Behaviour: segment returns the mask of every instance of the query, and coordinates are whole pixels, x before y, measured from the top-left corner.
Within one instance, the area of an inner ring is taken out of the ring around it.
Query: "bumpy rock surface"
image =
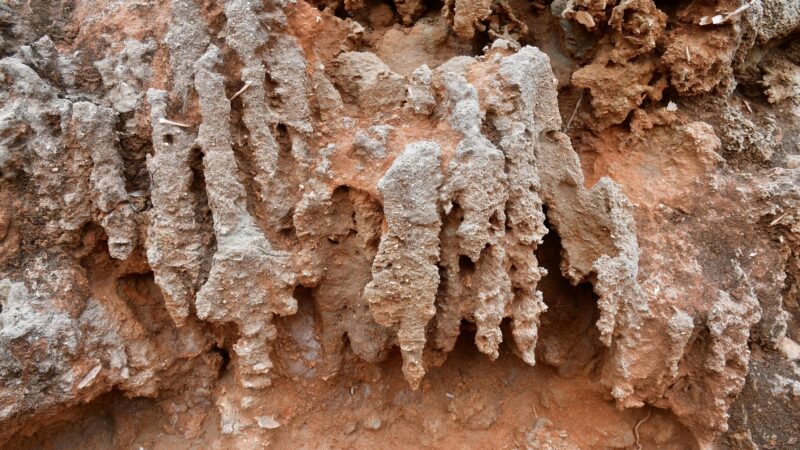
[[[12,1],[0,5],[0,305],[0,442],[11,448],[451,447],[483,448],[792,448],[800,444],[800,95],[800,10],[794,2],[718,0],[667,5],[650,0],[486,1],[233,0]]]

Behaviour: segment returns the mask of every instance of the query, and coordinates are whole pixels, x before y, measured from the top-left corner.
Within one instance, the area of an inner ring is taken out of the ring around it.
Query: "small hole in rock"
[[[459,269],[461,274],[468,275],[475,273],[475,264],[469,257],[464,255],[459,255]]]
[[[294,236],[295,234],[295,229],[293,226],[290,227],[281,228],[280,233],[284,238],[290,238]]]
[[[499,212],[495,211],[492,215],[489,220],[492,228],[496,230],[502,229],[501,228],[501,222],[499,216]]]
[[[313,289],[310,287],[302,285],[297,285],[293,291],[293,297],[300,303],[304,302],[313,301]]]
[[[222,361],[220,365],[219,370],[218,377],[221,378],[225,375],[228,369],[231,360],[230,355],[228,350],[220,347],[216,345],[212,350],[219,353],[222,358]]]

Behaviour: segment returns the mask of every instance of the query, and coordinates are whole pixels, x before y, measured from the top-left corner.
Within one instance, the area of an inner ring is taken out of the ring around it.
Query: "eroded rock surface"
[[[84,434],[83,448],[393,446],[571,448],[698,448],[797,445],[798,428],[800,256],[800,59],[798,10],[788,1],[692,1],[671,8],[651,0],[534,2],[465,0],[443,2],[150,0],[142,2],[10,2],[0,6],[0,417],[5,445],[71,446]]]

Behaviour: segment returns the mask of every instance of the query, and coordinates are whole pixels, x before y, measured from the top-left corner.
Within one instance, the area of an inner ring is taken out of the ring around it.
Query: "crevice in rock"
[[[490,45],[493,40],[489,31],[488,19],[482,26],[483,29],[477,28],[476,27],[474,36],[471,41],[472,50],[472,54],[469,56],[480,55],[484,53],[484,48]]]
[[[255,179],[259,171],[254,150],[248,139],[249,133],[242,119],[243,110],[242,97],[237,97],[231,103],[231,132],[234,137],[232,145],[237,164],[239,181],[244,188],[246,195],[246,209],[260,230],[274,244],[279,236],[268,222],[269,213],[262,198],[261,189]]]
[[[275,355],[276,369],[284,376],[291,377],[312,378],[326,375],[326,367],[319,366],[323,356],[320,343],[321,332],[320,325],[320,311],[315,307],[314,288],[303,284],[299,284],[294,288],[293,295],[299,307],[296,315],[276,317],[275,324],[278,334],[277,346],[283,350]]]
[[[424,15],[438,15],[441,11],[444,6],[445,2],[442,0],[423,0],[422,3],[425,11]]]
[[[271,128],[278,147],[276,181],[274,185],[279,191],[274,193],[275,196],[285,198],[286,204],[296,205],[302,195],[297,184],[293,180],[297,180],[300,169],[293,153],[292,132],[285,123],[277,123]],[[296,243],[297,237],[293,219],[295,212],[295,207],[291,206],[284,212],[282,216],[273,218],[272,223],[276,224],[280,234],[283,238],[284,245],[292,245]]]
[[[544,301],[548,308],[541,316],[538,344],[536,350],[538,360],[557,369],[558,373],[564,376],[573,376],[579,373],[588,374],[593,368],[599,354],[605,349],[599,340],[599,332],[595,324],[599,316],[597,305],[598,298],[589,282],[583,282],[577,285],[571,284],[563,274],[561,269],[563,250],[560,237],[554,228],[546,222],[549,231],[535,251],[540,266],[546,268],[548,273],[539,282],[537,287],[543,294]]]
[[[468,277],[475,273],[476,267],[476,263],[472,261],[469,257],[464,255],[460,255],[458,260],[459,264],[459,275],[462,277]]]
[[[145,200],[149,201],[149,180],[147,168],[145,162],[146,155],[152,154],[153,150],[151,142],[140,135],[136,133],[130,133],[125,130],[125,123],[129,120],[133,120],[133,113],[120,114],[115,124],[116,135],[119,140],[120,148],[125,150],[119,153],[123,163],[122,167],[125,181],[125,188],[129,195],[136,193],[137,197],[141,196]]]
[[[218,46],[225,46],[224,31],[226,29],[228,20],[223,7],[220,3],[209,1],[203,1],[198,4],[198,10],[207,28],[208,34],[212,43]]]
[[[81,266],[87,273],[87,277],[91,279],[92,275],[98,265],[98,259],[99,255],[105,255],[107,260],[111,260],[108,256],[108,237],[104,229],[93,221],[88,223],[83,227],[82,234],[82,244],[79,250],[80,254],[79,262]]]
[[[693,2],[690,0],[654,0],[654,3],[657,8],[671,17],[675,15],[679,11],[683,10],[688,5]]]
[[[149,334],[157,339],[161,333],[168,333],[176,329],[165,307],[160,290],[154,280],[154,275],[152,271],[144,273],[134,273],[122,276],[116,280],[116,291],[120,298],[124,300],[135,316]]]
[[[208,248],[205,252],[206,258],[206,273],[211,259],[216,250],[216,236],[213,232],[214,226],[214,221],[209,204],[206,186],[203,160],[204,156],[202,149],[196,145],[192,150],[189,163],[192,174],[191,185],[191,192],[194,197],[193,206],[194,204],[195,218],[208,242],[202,243]]]
[[[332,193],[329,201],[324,201],[298,213],[298,228],[301,234],[301,240],[315,255],[315,263],[306,269],[314,277],[308,284],[295,289],[295,295],[313,306],[315,323],[319,331],[319,344],[322,350],[323,365],[320,369],[324,377],[331,377],[338,372],[344,355],[349,351],[361,359],[374,362],[386,356],[382,345],[388,340],[387,330],[375,323],[362,293],[370,279],[373,260],[378,250],[378,243],[384,218],[380,204],[369,194],[359,189],[339,185]],[[295,323],[295,319],[287,318],[286,322]]]
[[[228,349],[215,345],[211,351],[217,353],[221,358],[221,362],[220,364],[217,379],[223,379],[228,372],[231,359],[230,353]]]
[[[141,398],[128,398],[118,388],[100,395],[89,402],[69,409],[56,411],[49,417],[44,417],[40,421],[32,422],[15,437],[13,448],[20,450],[33,450],[47,448],[121,448],[130,447],[130,443],[136,438],[137,429],[120,427],[119,422],[125,418],[139,424],[149,419],[162,418],[155,399]]]

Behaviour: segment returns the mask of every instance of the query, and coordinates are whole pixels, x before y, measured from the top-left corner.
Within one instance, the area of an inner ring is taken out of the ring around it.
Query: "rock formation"
[[[456,1],[246,0],[12,1],[0,5],[0,419],[0,442],[11,448],[230,448],[297,447],[732,448],[790,448],[800,444],[800,305],[800,10],[793,2],[721,0],[666,5],[652,0]]]

